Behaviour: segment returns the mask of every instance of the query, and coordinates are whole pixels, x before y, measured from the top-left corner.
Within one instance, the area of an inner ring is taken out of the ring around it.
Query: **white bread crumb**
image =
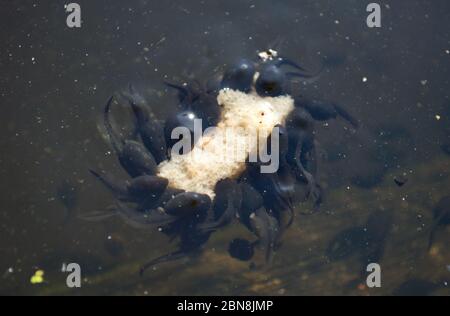
[[[245,160],[249,154],[249,150],[255,153],[258,149],[258,139],[254,137],[256,131],[266,138],[277,124],[284,124],[287,116],[294,108],[294,101],[290,96],[268,97],[262,97],[254,93],[247,94],[242,92],[223,88],[219,93],[217,100],[222,109],[220,120],[213,133],[202,136],[191,152],[185,155],[173,155],[170,160],[160,162],[157,175],[168,179],[170,187],[209,195],[212,200],[215,196],[214,189],[217,182],[223,179],[230,178],[234,179],[239,177],[245,169]],[[234,159],[229,158],[234,154]]]

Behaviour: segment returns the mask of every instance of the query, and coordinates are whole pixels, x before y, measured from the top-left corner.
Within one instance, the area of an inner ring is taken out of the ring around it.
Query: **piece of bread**
[[[294,108],[294,101],[290,96],[268,97],[262,97],[253,92],[248,94],[238,91],[223,88],[218,94],[217,101],[221,108],[221,117],[217,126],[202,136],[190,153],[183,155],[172,155],[171,159],[160,163],[158,167],[158,176],[168,178],[170,187],[177,188],[192,192],[196,192],[209,195],[213,199],[215,195],[214,190],[216,183],[222,179],[239,177],[245,169],[245,162],[250,153],[255,153],[258,149],[258,136],[265,141],[260,141],[261,145],[266,146],[266,139],[277,124],[284,124],[287,116]]]

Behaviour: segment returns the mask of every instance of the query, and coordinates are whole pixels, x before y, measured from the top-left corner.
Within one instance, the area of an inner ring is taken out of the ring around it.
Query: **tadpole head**
[[[238,62],[225,71],[222,81],[221,88],[227,88],[244,92],[250,92],[255,72],[255,66],[250,60],[243,59]]]
[[[284,94],[284,87],[286,80],[285,74],[283,72],[277,65],[273,64],[266,64],[262,69],[256,81],[255,86],[256,91],[260,96],[265,97],[267,96],[272,97],[276,97]]]
[[[233,240],[232,240],[229,245],[228,251],[231,257],[242,261],[248,261],[253,257],[254,253],[254,248],[252,244],[248,240],[244,239],[237,238]]]

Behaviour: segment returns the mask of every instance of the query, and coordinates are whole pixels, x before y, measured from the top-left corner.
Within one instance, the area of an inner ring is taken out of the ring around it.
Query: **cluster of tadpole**
[[[91,171],[115,196],[115,212],[132,224],[147,227],[156,227],[170,238],[178,240],[178,250],[150,261],[142,267],[141,272],[154,265],[200,252],[213,232],[233,222],[239,222],[255,235],[254,242],[239,238],[231,241],[228,248],[231,256],[240,260],[250,260],[257,249],[261,250],[266,262],[270,262],[274,252],[279,246],[282,233],[294,222],[294,204],[310,198],[317,207],[322,200],[322,189],[316,180],[317,166],[314,133],[314,121],[322,121],[341,117],[357,128],[357,121],[336,103],[313,100],[291,93],[291,78],[311,78],[302,67],[269,51],[257,62],[242,60],[227,69],[220,80],[208,83],[205,88],[194,85],[168,85],[177,91],[181,110],[163,120],[156,118],[151,109],[152,100],[146,100],[131,87],[127,91],[110,98],[104,110],[104,122],[110,142],[121,166],[131,178],[120,182],[104,172]],[[221,116],[221,109],[216,99],[222,89],[229,89],[269,99],[287,95],[292,98],[294,106],[282,125],[276,125],[279,129],[279,169],[273,173],[261,173],[258,162],[247,162],[243,172],[220,180],[215,184],[214,197],[197,192],[193,192],[170,186],[170,179],[158,176],[158,168],[160,163],[171,159],[170,149],[176,141],[171,138],[171,132],[175,127],[184,126],[194,133],[194,119],[202,119],[205,128],[217,125]],[[114,129],[111,123],[111,108],[115,100],[122,100],[133,112],[136,136],[131,139],[126,139]]]

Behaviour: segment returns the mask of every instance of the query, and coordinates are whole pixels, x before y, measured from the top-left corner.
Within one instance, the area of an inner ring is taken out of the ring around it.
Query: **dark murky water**
[[[450,7],[448,1],[382,1],[382,29],[370,29],[365,25],[367,1],[192,1],[84,1],[77,1],[81,5],[83,23],[80,29],[66,28],[63,2],[33,4],[29,1],[3,1],[0,5],[1,50],[0,55],[1,152],[0,159],[0,294],[214,294],[337,295],[424,294],[449,295],[450,270],[449,227],[441,224],[429,249],[428,239],[433,223],[433,210],[441,198],[449,195],[450,177],[450,35],[448,26]],[[162,81],[183,82],[189,78],[204,80],[223,70],[225,64],[244,56],[251,57],[280,39],[282,53],[316,70],[324,59],[328,67],[317,82],[297,88],[308,95],[338,101],[361,121],[361,128],[355,134],[338,121],[318,125],[318,139],[324,155],[320,176],[326,188],[326,197],[320,213],[312,216],[297,216],[271,266],[255,270],[227,255],[228,240],[248,233],[235,224],[215,234],[200,257],[161,266],[140,278],[137,272],[140,264],[173,248],[173,244],[155,230],[137,230],[115,217],[96,224],[80,220],[78,215],[106,209],[111,203],[111,197],[89,174],[88,169],[94,166],[122,174],[97,128],[99,117],[108,97],[131,82],[145,90],[162,116],[168,113],[175,102],[173,94],[163,87]],[[382,265],[382,289],[369,289],[364,286],[363,266],[374,259]],[[66,288],[62,263],[76,262],[81,265],[84,280],[80,290]],[[43,284],[30,284],[30,278],[39,268],[45,272]],[[369,234],[369,246],[360,244],[361,230]]]

